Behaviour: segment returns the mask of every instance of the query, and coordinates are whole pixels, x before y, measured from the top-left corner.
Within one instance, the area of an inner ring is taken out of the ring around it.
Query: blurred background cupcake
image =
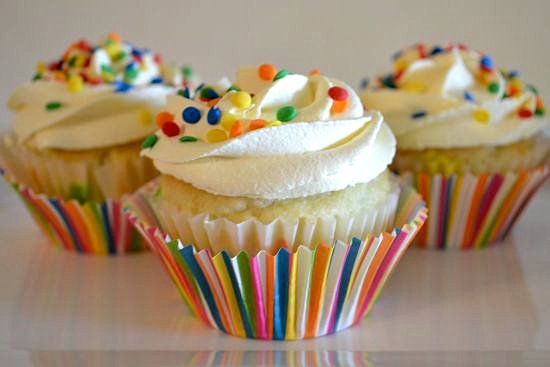
[[[430,218],[418,240],[419,245],[427,247],[483,247],[503,239],[528,201],[547,176],[550,141],[542,132],[549,125],[543,102],[536,88],[521,81],[518,71],[499,69],[488,54],[472,50],[463,44],[433,45],[417,44],[396,53],[393,58],[394,72],[376,78],[360,96],[368,109],[381,110],[396,136],[398,149],[392,168],[411,179],[430,207]]]
[[[139,157],[140,141],[155,129],[154,116],[165,102],[165,96],[175,91],[175,87],[187,84],[188,70],[178,70],[163,63],[160,55],[146,49],[135,47],[113,32],[96,45],[83,40],[71,44],[58,60],[48,63],[39,63],[33,81],[17,88],[10,97],[8,105],[15,115],[11,132],[3,135],[0,144],[0,165],[5,171],[6,176],[21,194],[41,226],[55,243],[68,249],[83,252],[113,253],[134,250],[142,246],[126,225],[117,200],[157,175],[156,171],[150,162]]]
[[[379,112],[365,114],[358,95],[346,84],[313,71],[308,77],[264,64],[238,70],[235,85],[225,79],[214,85],[205,85],[193,96],[188,89],[169,97],[167,107],[155,117],[161,129],[144,140],[142,154],[152,160],[162,176],[133,195],[128,204],[138,226],[150,241],[195,313],[211,325],[232,334],[263,339],[297,339],[323,335],[340,330],[360,320],[368,311],[383,283],[425,219],[422,203],[409,189],[402,190],[397,178],[387,170],[395,152],[395,139]],[[232,310],[232,301],[242,299],[247,305],[238,316]],[[211,299],[207,304],[195,301],[205,297]],[[357,276],[350,281],[353,271]]]

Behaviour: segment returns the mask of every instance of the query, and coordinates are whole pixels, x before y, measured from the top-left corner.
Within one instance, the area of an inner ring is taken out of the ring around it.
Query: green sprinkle
[[[37,73],[33,76],[32,81],[36,81],[42,79],[42,74],[38,73]]]
[[[113,74],[114,72],[111,66],[109,65],[104,64],[102,65],[101,66],[101,71],[106,73]]]
[[[138,75],[138,70],[134,69],[135,68],[131,68],[126,70],[125,71],[124,75],[125,79],[131,80],[135,79]]]
[[[189,79],[192,76],[193,72],[191,67],[186,65],[187,66],[183,66],[181,71],[185,79]]]
[[[126,57],[126,53],[123,51],[122,51],[118,52],[118,53],[114,55],[114,58],[113,56],[114,61],[118,61],[122,60]]]
[[[151,148],[157,143],[158,139],[157,135],[153,134],[153,135],[148,136],[143,142],[141,146],[142,150],[143,149]]]
[[[287,122],[293,120],[297,115],[297,109],[293,106],[287,106],[280,108],[277,112],[277,119],[282,122]]]
[[[493,94],[495,94],[499,92],[500,88],[498,83],[496,82],[491,82],[488,86],[488,91]]]
[[[539,92],[538,94],[538,89],[532,85],[528,84],[525,86],[536,95],[538,96]]]
[[[190,136],[184,136],[180,138],[179,141],[183,143],[190,142],[196,142],[198,139],[196,137]]]
[[[46,107],[45,105],[46,110],[50,111],[55,110],[61,107],[62,106],[61,102],[57,101],[52,101],[48,103],[47,102]]]
[[[82,204],[87,201],[89,196],[89,192],[87,188],[77,184],[74,184],[70,186],[69,191],[69,198],[72,199],[76,200],[81,204]]]
[[[232,85],[228,88],[226,92],[235,91],[241,91],[241,89],[237,86],[233,84],[234,85]]]
[[[535,111],[535,115],[539,117],[543,117],[545,114],[545,109],[543,108],[537,108]]]
[[[281,69],[281,70],[277,72],[273,79],[273,81],[275,81],[283,78],[289,74],[289,71],[286,69]]]
[[[75,64],[77,59],[76,55],[72,55],[74,56],[70,57],[68,63],[69,67],[73,67]]]

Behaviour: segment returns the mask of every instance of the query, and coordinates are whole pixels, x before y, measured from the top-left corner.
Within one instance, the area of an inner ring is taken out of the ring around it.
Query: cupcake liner
[[[283,244],[288,250],[294,250],[303,244],[333,243],[337,239],[348,243],[353,237],[363,238],[370,233],[378,234],[392,229],[396,210],[399,198],[400,186],[396,184],[396,188],[390,193],[384,203],[377,208],[370,211],[353,216],[331,216],[321,217],[316,220],[311,220],[304,218],[294,221],[278,218],[266,225],[254,217],[239,223],[234,222],[225,218],[211,219],[207,213],[192,215],[181,213],[170,205],[165,205],[159,200],[150,200],[151,209],[161,228],[167,233],[185,243],[192,243],[200,245],[200,249],[208,248],[215,253],[224,250],[231,254],[235,254],[241,251],[256,252],[263,249],[273,253]],[[158,184],[156,180],[149,183],[150,187],[144,191],[146,196],[153,190],[157,190]]]
[[[129,222],[127,215],[124,211],[120,200],[107,200],[101,203],[90,201],[80,203],[76,200],[65,200],[49,197],[43,194],[38,194],[29,188],[19,183],[5,171],[0,168],[0,173],[19,196],[27,208],[37,224],[52,245],[69,251],[90,254],[117,254],[140,251],[146,249],[147,245],[139,234]]]
[[[423,196],[430,211],[430,215],[424,227],[415,240],[415,245],[419,247],[440,249],[455,248],[461,249],[484,248],[498,243],[506,237],[535,193],[543,184],[550,174],[549,166],[543,166],[536,169],[500,174],[491,174],[473,175],[469,174],[444,176],[440,174],[432,175],[425,173],[419,173],[403,172],[404,182],[412,185]]]
[[[369,312],[385,282],[408,246],[426,219],[426,209],[419,195],[410,188],[404,188],[400,197],[393,231],[375,235],[366,235],[363,242],[355,237],[348,243],[337,240],[331,246],[320,244],[314,250],[302,245],[292,252],[283,246],[273,255],[267,251],[251,252],[241,251],[233,257],[224,249],[214,255],[208,248],[200,250],[178,239],[173,240],[159,228],[159,222],[152,203],[158,184],[153,182],[129,197],[125,203],[131,221],[147,240],[152,249],[159,257],[191,311],[209,325],[232,335],[256,339],[273,340],[291,340],[315,337],[330,334],[346,328],[358,322]]]

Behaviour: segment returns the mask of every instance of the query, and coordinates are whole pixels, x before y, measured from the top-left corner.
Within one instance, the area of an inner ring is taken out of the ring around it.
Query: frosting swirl
[[[465,46],[452,44],[444,48],[437,46],[429,48],[422,43],[398,53],[394,58],[394,72],[381,77],[361,95],[362,100],[368,108],[380,110],[395,134],[400,148],[411,149],[495,146],[512,143],[532,136],[549,124],[543,117],[544,107],[536,89],[523,83],[518,77],[518,73],[514,71],[509,72],[495,68],[489,56],[466,48]]]
[[[156,117],[162,129],[144,141],[142,155],[150,157],[159,171],[173,176],[211,193],[228,196],[239,196],[268,199],[289,199],[343,189],[350,185],[369,182],[387,168],[395,152],[395,139],[378,112],[365,115],[359,98],[351,88],[342,82],[319,75],[307,76],[283,72],[284,77],[270,79],[264,78],[257,68],[245,68],[238,72],[235,86],[204,87],[210,92],[200,94],[201,98],[190,99],[179,96],[169,96],[167,109]],[[239,90],[246,89],[250,94]]]
[[[164,104],[166,95],[175,91],[175,86],[189,83],[175,68],[162,63],[160,56],[146,49],[140,49],[123,40],[116,34],[110,34],[101,44],[93,46],[86,41],[80,41],[73,44],[66,50],[60,59],[47,65],[40,63],[33,81],[16,89],[9,99],[8,107],[15,112],[13,129],[19,142],[26,143],[38,149],[52,148],[70,150],[78,150],[99,148],[123,144],[142,139],[156,129],[153,119],[154,114],[159,111]]]

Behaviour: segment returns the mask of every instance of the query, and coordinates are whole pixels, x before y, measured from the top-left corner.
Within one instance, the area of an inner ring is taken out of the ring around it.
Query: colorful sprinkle
[[[523,119],[531,118],[533,115],[533,111],[527,108],[523,107],[518,110],[518,116]]]
[[[190,79],[193,73],[192,69],[191,67],[186,65],[182,67],[182,74],[185,79]]]
[[[186,88],[178,90],[177,94],[187,99],[190,99],[190,93],[189,88],[186,87]]]
[[[273,127],[280,126],[282,125],[281,121],[275,120],[270,122],[267,125],[267,127]]]
[[[348,109],[349,99],[347,99],[340,101],[334,100],[332,105],[331,108],[331,113],[335,114],[336,113],[341,113]]]
[[[195,142],[199,140],[196,137],[192,136],[184,136],[180,138],[179,137],[179,141],[183,143],[190,142]]]
[[[244,133],[244,124],[240,121],[239,120],[235,122],[231,128],[229,136],[232,138],[234,138]]]
[[[280,108],[277,112],[277,119],[282,122],[288,122],[292,120],[296,117],[298,113],[296,108],[293,106],[287,106]]]
[[[55,110],[59,109],[62,105],[62,103],[58,101],[50,101],[52,102],[48,102],[45,106],[45,109],[49,111]]]
[[[435,46],[435,48],[434,46],[430,52],[431,53],[429,54],[433,56],[444,52],[443,48],[439,47],[440,46]]]
[[[281,69],[281,70],[277,72],[275,76],[273,77],[273,81],[276,81],[285,77],[289,74],[289,71],[286,69]]]
[[[267,123],[265,120],[261,119],[253,119],[255,120],[251,120],[249,126],[249,130],[253,131],[254,130],[260,129],[265,127]]]
[[[231,96],[231,101],[235,107],[242,109],[248,108],[251,104],[252,99],[251,98],[250,94],[247,93],[242,91],[234,92]]]
[[[277,71],[276,67],[270,64],[263,64],[259,66],[258,71],[258,76],[263,80],[268,81],[273,80],[277,73]]]
[[[474,100],[475,100],[473,95],[469,92],[468,91],[464,91],[464,99],[470,102],[474,102]]]
[[[197,123],[200,119],[201,117],[201,113],[199,109],[195,107],[187,107],[183,110],[182,115],[182,117],[184,121],[188,123],[193,124]]]
[[[209,100],[219,98],[219,95],[213,88],[209,87],[204,87],[200,92],[200,96],[202,99],[206,99]]]
[[[545,114],[545,109],[543,108],[537,108],[535,111],[535,115],[538,117],[543,117]]]
[[[225,130],[230,131],[233,124],[237,121],[237,117],[234,115],[229,113],[225,113],[221,115],[220,123],[221,125]]]
[[[480,61],[480,65],[483,69],[488,70],[492,70],[493,66],[493,64],[492,60],[489,55],[485,55],[481,57]]]
[[[207,114],[207,120],[208,124],[213,125],[215,125],[219,123],[222,114],[220,109],[216,107],[211,107]]]
[[[412,113],[411,116],[412,119],[417,119],[422,118],[426,116],[427,116],[427,112],[422,110],[421,111],[417,111]]]
[[[381,78],[380,82],[384,87],[393,89],[397,88],[397,87],[394,76],[393,77],[392,73]]]
[[[124,82],[119,81],[115,81],[115,92],[120,93],[125,93],[132,89],[133,87],[132,85]]]
[[[342,101],[346,100],[349,96],[347,90],[341,87],[335,86],[334,86],[330,88],[329,87],[328,94],[333,100],[338,101]]]
[[[221,142],[227,140],[227,134],[224,130],[220,129],[213,129],[208,132],[206,136],[206,140],[210,143],[216,143]]]
[[[174,121],[174,115],[171,113],[164,111],[159,113],[158,113],[155,120],[158,127],[161,128],[165,123]]]
[[[151,148],[157,143],[158,139],[157,135],[153,134],[154,135],[149,135],[143,142],[141,146],[142,150],[143,149]]]
[[[176,123],[172,121],[168,121],[163,124],[161,129],[165,135],[169,137],[172,137],[176,136],[180,134],[180,127]]]
[[[486,110],[481,108],[479,109],[474,110],[472,115],[473,117],[477,122],[485,124],[489,122],[490,118],[490,112]]]
[[[491,82],[487,87],[488,91],[493,94],[495,94],[499,92],[500,88],[499,84],[496,82]]]
[[[236,91],[237,91],[237,92],[242,90],[237,86],[233,84],[225,91],[227,92]]]
[[[77,75],[71,75],[68,80],[68,89],[73,93],[78,93],[82,91],[83,87],[83,80],[81,76]]]
[[[309,73],[310,76],[317,75],[321,75],[321,73],[319,69],[312,69]]]

